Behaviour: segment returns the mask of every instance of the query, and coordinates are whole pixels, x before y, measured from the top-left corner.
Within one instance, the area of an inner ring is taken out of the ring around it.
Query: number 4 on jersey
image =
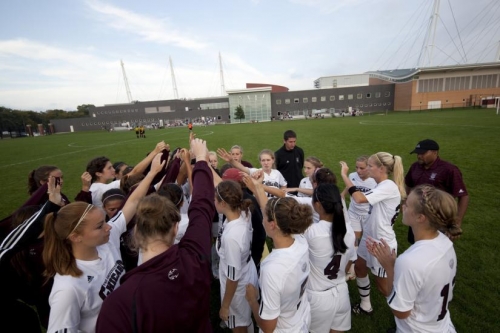
[[[337,278],[340,266],[342,256],[340,255],[334,255],[330,263],[325,267],[324,272],[328,279],[332,280]]]

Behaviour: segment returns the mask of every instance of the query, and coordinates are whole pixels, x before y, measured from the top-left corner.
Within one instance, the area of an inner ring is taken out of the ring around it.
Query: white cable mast
[[[124,64],[122,60],[120,60],[121,64],[122,71],[125,85],[128,101],[130,103],[132,103],[132,97],[128,81],[124,66]]]
[[[494,61],[496,62],[500,62],[500,40],[498,43],[498,47],[495,59]]]
[[[427,65],[429,68],[432,64],[432,59],[435,43],[435,41],[437,22],[439,18],[439,10],[440,0],[435,0],[433,9],[433,13],[431,17],[431,22],[428,28],[427,35],[425,39],[424,48],[424,55],[418,65],[421,67]],[[431,39],[431,34],[432,36],[432,42]]]
[[[171,72],[172,83],[174,96],[175,99],[179,99],[175,75],[174,71],[171,57],[169,55],[169,61]]]
[[[221,96],[225,96],[226,94],[226,92],[224,78],[222,63],[222,60],[220,52],[219,53],[219,59],[220,73],[221,91]]]

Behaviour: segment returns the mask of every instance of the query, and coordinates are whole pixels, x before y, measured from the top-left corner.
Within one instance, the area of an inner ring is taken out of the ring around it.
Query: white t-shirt
[[[393,225],[399,213],[401,201],[401,196],[398,187],[392,180],[387,179],[377,184],[375,188],[365,193],[365,195],[370,205],[367,219],[363,231],[363,239],[369,236],[377,240],[384,239],[392,247],[396,242],[395,234],[393,229]]]
[[[349,178],[352,182],[355,187],[360,191],[365,194],[377,186],[376,182],[373,178],[369,177],[364,180],[361,179],[357,173],[358,172],[354,172],[349,174]],[[368,214],[369,208],[369,203],[357,203],[351,199],[349,206],[349,212],[353,213],[359,216],[364,216]]]
[[[287,182],[283,176],[279,171],[275,169],[271,169],[271,171],[269,174],[265,172],[264,173],[264,177],[263,184],[270,187],[280,188],[284,186],[287,186]],[[249,167],[250,174],[252,174],[262,169],[250,168]],[[268,193],[268,197],[273,197],[272,195]]]
[[[180,220],[177,234],[174,241],[174,244],[178,244],[186,232],[187,228],[189,224],[189,219],[187,214],[182,214],[181,212],[180,217],[181,215],[181,220]]]
[[[309,259],[311,267],[311,271],[309,277],[307,287],[308,290],[321,291],[327,290],[335,286],[345,282],[345,270],[346,266],[349,261],[355,261],[357,257],[354,246],[355,236],[353,230],[348,228],[344,237],[344,241],[348,248],[345,253],[338,253],[334,255],[332,241],[332,223],[322,220],[317,223],[312,224],[306,231],[304,235],[309,245]]]
[[[102,195],[107,191],[111,189],[118,188],[120,188],[120,180],[116,180],[108,184],[101,183],[97,183],[97,182],[91,184],[89,191],[91,191],[92,201],[93,205],[102,208],[103,204],[102,203]]]
[[[216,241],[216,249],[220,258],[219,265],[219,276],[221,287],[221,296],[225,293],[226,280],[238,281],[238,285],[235,294],[237,295],[244,296],[246,292],[246,284],[251,283],[258,287],[258,279],[256,267],[251,257],[251,242],[253,232],[251,220],[251,214],[242,213],[239,218],[230,222],[226,219],[223,224]]]
[[[76,260],[78,268],[84,273],[78,277],[55,274],[54,283],[49,298],[49,302],[51,309],[49,319],[48,332],[95,332],[96,321],[104,299],[119,286],[121,277],[126,271],[120,255],[120,235],[126,231],[126,220],[121,210],[115,217],[108,222],[112,227],[108,243],[98,246],[99,259],[91,261]]]
[[[313,187],[309,177],[304,177],[300,182],[299,188],[304,189],[313,189]],[[298,197],[310,197],[312,196],[299,192],[297,194]]]
[[[411,310],[410,316],[405,319],[395,318],[398,332],[455,332],[448,309],[448,304],[453,297],[454,280],[456,275],[457,265],[457,258],[451,241],[444,234],[439,233],[438,237],[431,240],[424,240],[418,241],[396,259],[393,289],[387,300],[390,307],[397,311],[405,312]]]
[[[259,282],[261,289],[260,318],[267,320],[272,320],[278,318],[276,327],[274,332],[282,333],[287,332],[308,332],[308,327],[310,320],[310,308],[308,299],[305,290],[310,270],[308,247],[307,242],[303,236],[296,235],[294,243],[289,248],[274,249],[265,259],[261,264],[260,277]]]

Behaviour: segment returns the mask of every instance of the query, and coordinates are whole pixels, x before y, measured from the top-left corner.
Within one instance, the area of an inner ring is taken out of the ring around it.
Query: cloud
[[[170,27],[165,21],[149,16],[137,14],[130,11],[94,0],[88,0],[86,3],[90,9],[99,14],[103,22],[114,29],[132,34],[138,35],[146,41],[162,44],[178,46],[178,47],[193,50],[198,50],[203,49],[208,45],[202,42],[183,34],[174,28]]]
[[[353,7],[364,2],[360,0],[289,0],[290,2],[301,5],[306,6],[317,8],[324,14],[329,14],[340,10],[346,7]]]

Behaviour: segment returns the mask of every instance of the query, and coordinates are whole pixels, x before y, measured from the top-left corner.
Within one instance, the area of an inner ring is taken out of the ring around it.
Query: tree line
[[[0,106],[0,135],[9,135],[12,137],[15,132],[15,136],[20,136],[26,132],[26,126],[30,124],[34,132],[38,131],[38,124],[42,124],[46,128],[50,122],[54,119],[79,118],[89,116],[89,108],[95,106],[91,104],[84,104],[78,106],[76,111],[67,111],[58,109],[54,109],[40,112],[32,111],[24,111],[12,109]]]

